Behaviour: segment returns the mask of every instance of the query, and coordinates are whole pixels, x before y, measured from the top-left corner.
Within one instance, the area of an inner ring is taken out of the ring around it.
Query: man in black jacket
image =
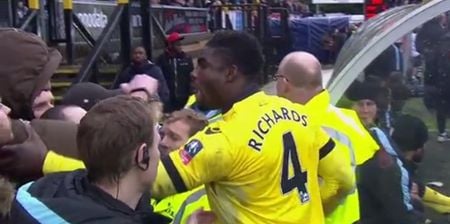
[[[162,70],[166,80],[170,93],[170,104],[166,106],[168,112],[182,109],[186,104],[190,94],[191,82],[191,75],[190,75],[193,70],[193,63],[192,58],[188,57],[185,52],[182,51],[180,43],[184,38],[175,32],[170,34],[166,40],[166,44],[167,46],[165,52],[159,56],[156,62]]]
[[[113,88],[119,88],[121,83],[127,83],[131,81],[135,75],[141,74],[145,74],[154,78],[158,81],[158,94],[165,107],[169,105],[170,101],[169,90],[167,86],[166,80],[160,68],[148,60],[147,53],[143,47],[136,47],[133,51],[132,61],[130,66],[125,69],[118,77],[114,83]]]
[[[104,100],[93,107],[82,120],[78,129],[77,140],[80,155],[86,167],[86,171],[80,170],[72,172],[54,174],[24,185],[18,191],[11,212],[11,223],[31,224],[38,223],[169,223],[166,219],[153,213],[150,204],[148,188],[149,190],[156,175],[159,158],[158,144],[160,138],[156,128],[158,113],[158,107],[155,103],[148,104],[142,100],[128,96],[119,96]]]

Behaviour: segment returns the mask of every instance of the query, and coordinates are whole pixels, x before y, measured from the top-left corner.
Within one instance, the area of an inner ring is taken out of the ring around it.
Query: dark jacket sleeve
[[[120,84],[129,82],[134,74],[130,74],[132,73],[130,66],[129,66],[119,74],[117,78],[114,82],[113,87],[115,89],[120,87]]]
[[[163,54],[159,56],[156,63],[157,65],[160,69],[165,80],[166,85],[168,89],[169,93],[169,94],[173,94],[173,92],[169,92],[175,90],[173,77],[174,76],[173,71],[171,71],[169,60],[166,56],[167,55],[163,53]]]
[[[74,123],[64,121],[40,119],[36,119],[31,122],[31,125],[36,132],[41,138],[44,143],[47,147],[47,149],[51,150],[59,154],[73,158],[79,158],[78,153],[76,142],[76,138],[78,125]]]
[[[371,200],[369,201],[361,201],[361,223],[366,224],[378,223],[382,221],[387,224],[411,224],[420,223],[412,211],[410,211],[405,203],[405,199],[401,180],[401,171],[394,158],[384,152],[378,152],[375,159],[367,164],[364,169],[361,170],[358,185],[367,195],[360,197],[360,200]],[[376,209],[379,211],[369,211],[369,209]],[[381,149],[380,151],[385,151]]]
[[[38,224],[39,222],[30,215],[27,212],[19,203],[15,200],[12,204],[11,210],[10,217],[8,221],[12,224],[12,223],[31,224]]]
[[[166,81],[163,74],[161,70],[157,65],[153,66],[147,74],[152,77],[158,80],[158,94],[161,100],[164,104],[168,104],[170,100],[169,91]]]
[[[194,68],[194,62],[192,58],[190,56],[189,64],[191,72],[193,72]],[[189,95],[193,94],[194,92],[193,86],[191,84],[190,86],[190,90],[189,94],[190,93]]]
[[[78,158],[78,152],[76,144],[76,137],[78,125],[74,123],[70,122],[55,120],[40,119],[36,119],[32,121],[31,120],[30,124],[34,130],[39,136],[48,149],[56,152],[56,153],[74,158]],[[14,140],[9,144],[19,144],[24,142],[28,137],[25,127],[25,123],[19,120],[12,120],[11,122],[14,135]]]

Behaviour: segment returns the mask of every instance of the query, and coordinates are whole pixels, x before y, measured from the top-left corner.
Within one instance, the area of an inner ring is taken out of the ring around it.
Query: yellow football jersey
[[[184,148],[171,153],[168,158],[163,159],[159,167],[157,176],[152,193],[154,197],[159,198],[179,192],[183,192],[205,183],[208,198],[212,209],[218,217],[218,223],[273,223],[294,224],[303,223],[320,224],[324,222],[318,179],[318,168],[319,156],[324,157],[335,148],[335,144],[316,123],[312,122],[304,107],[275,96],[269,96],[260,91],[237,103],[227,112],[223,115],[223,119],[211,124],[191,138]]]

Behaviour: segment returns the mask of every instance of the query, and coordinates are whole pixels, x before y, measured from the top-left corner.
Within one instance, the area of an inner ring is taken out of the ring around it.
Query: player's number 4
[[[309,202],[309,195],[307,191],[306,185],[307,181],[307,172],[302,170],[293,136],[291,132],[283,134],[283,160],[282,169],[281,186],[283,194],[290,192],[295,189],[297,189],[299,193],[301,203]],[[291,166],[294,173],[293,177],[289,177],[289,169]]]

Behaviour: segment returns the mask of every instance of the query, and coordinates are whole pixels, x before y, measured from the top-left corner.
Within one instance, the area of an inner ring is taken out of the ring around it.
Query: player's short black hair
[[[424,146],[428,139],[428,130],[425,124],[421,119],[414,116],[408,115],[400,115],[395,121],[393,127],[392,138],[400,150],[405,151],[414,151]]]
[[[242,73],[250,78],[257,78],[261,73],[263,67],[264,61],[264,57],[262,52],[262,48],[258,40],[252,35],[248,33],[239,31],[220,31],[215,33],[211,40],[206,44],[207,47],[212,48],[218,51],[225,61],[230,64],[236,65]]]

